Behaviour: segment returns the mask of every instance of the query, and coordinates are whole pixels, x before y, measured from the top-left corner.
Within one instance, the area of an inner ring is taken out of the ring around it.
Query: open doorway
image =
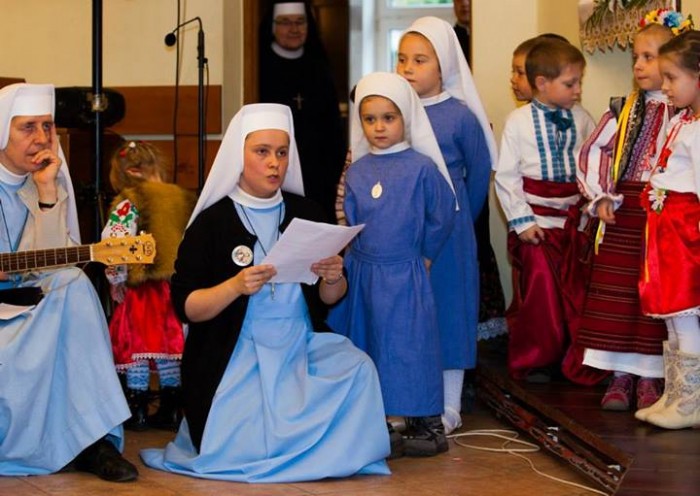
[[[322,42],[330,60],[333,78],[338,95],[338,99],[341,103],[341,110],[346,116],[349,85],[349,37],[350,21],[349,0],[309,0],[317,23]],[[259,72],[258,61],[259,48],[258,29],[263,17],[271,6],[273,0],[245,0],[244,8],[245,26],[244,41],[245,45],[244,62],[245,70],[244,103],[253,103],[258,101]]]

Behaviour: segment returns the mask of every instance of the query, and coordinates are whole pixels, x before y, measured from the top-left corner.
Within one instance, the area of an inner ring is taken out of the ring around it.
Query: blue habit
[[[452,229],[455,212],[455,196],[431,159],[411,149],[393,153],[364,156],[347,169],[345,211],[349,225],[366,224],[364,229],[353,242],[344,260],[348,274],[348,294],[329,314],[329,324],[333,329],[349,338],[372,357],[378,369],[386,413],[390,415],[425,416],[442,414],[443,408],[443,380],[439,338],[433,293],[423,258],[434,259]],[[382,187],[382,195],[373,199],[372,191],[378,180]]]
[[[390,474],[385,458],[390,452],[389,440],[376,370],[370,358],[344,337],[331,333],[313,333],[307,307],[299,284],[276,284],[273,295],[270,284],[266,284],[259,292],[251,296],[239,339],[216,392],[204,431],[199,454],[192,445],[186,418],[182,423],[175,439],[163,449],[148,449],[141,452],[143,463],[158,469],[201,478],[257,483],[276,483],[306,481],[357,474]],[[246,207],[246,214],[254,225],[254,230],[268,249],[276,242],[276,229],[279,223],[279,208],[254,209]],[[255,260],[261,260],[264,255],[256,243]]]
[[[121,425],[130,415],[114,366],[107,324],[101,304],[89,279],[79,268],[69,268],[28,275],[0,283],[0,290],[15,286],[40,286],[45,296],[39,304],[12,318],[0,321],[0,476],[49,474],[60,470],[88,446],[105,436],[121,450],[123,446],[123,430]],[[25,226],[30,224],[28,211],[17,193],[23,184],[9,184],[0,180],[0,252],[15,251]]]
[[[431,267],[431,280],[436,303],[442,353],[442,364],[444,369],[470,369],[476,367],[476,350],[479,309],[479,275],[474,220],[480,213],[488,194],[491,166],[489,151],[481,126],[472,111],[457,99],[450,98],[444,101],[425,107],[452,180],[460,209],[457,213],[454,229]]]

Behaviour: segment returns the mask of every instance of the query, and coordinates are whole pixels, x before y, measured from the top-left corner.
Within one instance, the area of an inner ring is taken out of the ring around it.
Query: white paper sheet
[[[29,306],[20,306],[3,303],[0,303],[0,320],[10,320],[24,313],[29,311],[35,307],[35,305]]]
[[[275,266],[278,274],[269,282],[282,283],[296,283],[301,282],[313,285],[319,278],[310,270],[311,265],[320,260],[337,254],[364,228],[364,224],[352,227],[333,225],[294,218],[267,256],[262,260],[261,264],[270,264]]]

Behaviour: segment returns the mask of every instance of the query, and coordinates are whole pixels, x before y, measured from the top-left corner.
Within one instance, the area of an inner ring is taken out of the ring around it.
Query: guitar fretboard
[[[5,272],[20,272],[35,269],[52,267],[82,263],[86,263],[91,261],[91,245],[80,245],[82,246],[26,251],[18,253],[6,253],[0,254],[0,271]]]

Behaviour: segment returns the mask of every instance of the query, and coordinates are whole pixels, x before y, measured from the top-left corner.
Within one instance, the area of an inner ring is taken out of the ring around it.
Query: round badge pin
[[[239,266],[245,266],[249,265],[253,260],[253,252],[248,246],[244,245],[239,245],[233,249],[232,254],[232,259],[235,264]]]

